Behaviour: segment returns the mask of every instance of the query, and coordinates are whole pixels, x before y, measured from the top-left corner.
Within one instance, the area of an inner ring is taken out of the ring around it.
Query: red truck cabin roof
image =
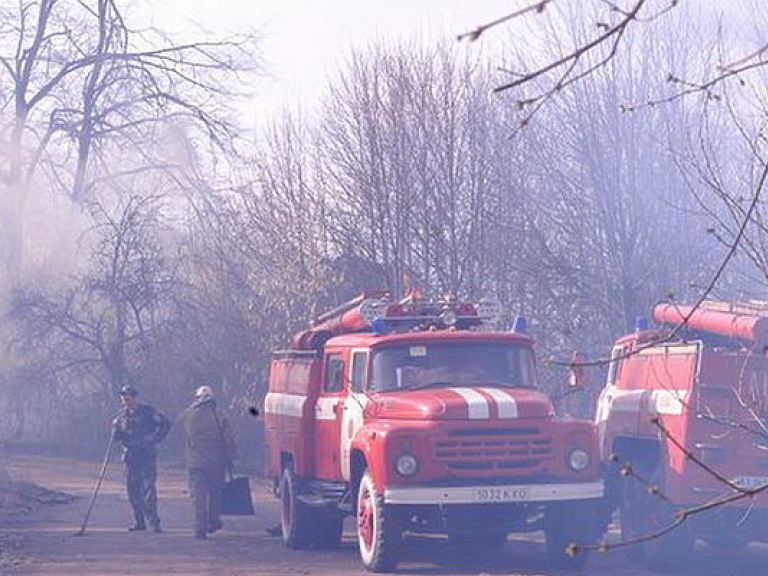
[[[614,346],[629,347],[634,348],[639,346],[648,345],[660,344],[664,343],[665,338],[669,335],[669,331],[655,330],[642,330],[620,337],[616,342]]]
[[[490,332],[455,330],[438,330],[430,331],[421,331],[398,332],[379,335],[367,332],[341,335],[331,338],[325,346],[357,347],[374,348],[391,345],[414,342],[439,342],[444,341],[493,342],[519,344],[531,347],[534,339],[523,334],[511,332]]]

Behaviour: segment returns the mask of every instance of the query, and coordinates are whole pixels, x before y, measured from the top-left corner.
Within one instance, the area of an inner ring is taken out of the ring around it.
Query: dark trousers
[[[156,462],[154,458],[142,458],[126,462],[127,480],[127,490],[128,498],[132,507],[136,524],[141,526],[145,525],[145,519],[155,526],[159,526],[160,522],[158,511],[156,481],[157,476],[156,467]]]
[[[199,535],[206,534],[209,528],[218,526],[220,522],[221,498],[222,487],[225,480],[225,467],[209,468],[189,468],[189,486],[194,508],[194,525],[195,533]]]

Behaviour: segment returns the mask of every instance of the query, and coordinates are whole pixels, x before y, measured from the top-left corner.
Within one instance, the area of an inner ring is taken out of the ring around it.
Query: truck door
[[[341,480],[340,456],[341,418],[346,393],[344,384],[345,380],[346,368],[343,354],[339,352],[330,352],[325,354],[323,372],[323,381],[315,407],[315,464],[316,474],[319,479],[332,480]]]
[[[264,400],[267,475],[278,478],[282,471],[282,454],[293,455],[295,470],[300,476],[313,475],[314,455],[313,431],[314,427],[314,405],[315,387],[319,385],[320,368],[313,352],[309,354],[294,353],[273,359],[270,370],[269,381],[269,391]]]
[[[367,381],[368,353],[367,349],[352,350],[349,383],[349,392],[344,400],[342,413],[341,432],[341,474],[345,481],[350,479],[350,448],[353,438],[364,422],[364,410],[368,400],[364,392],[364,387]]]

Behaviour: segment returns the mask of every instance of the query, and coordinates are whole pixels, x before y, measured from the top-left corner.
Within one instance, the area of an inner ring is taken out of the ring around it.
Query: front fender
[[[621,437],[658,440],[659,436],[659,431],[653,423],[653,419],[657,416],[656,403],[652,390],[621,390],[615,388],[601,396],[597,422],[600,433],[600,439],[602,458],[605,461],[610,458],[613,445],[616,438]]]
[[[393,466],[393,437],[397,436],[400,430],[384,422],[367,423],[356,432],[351,444],[351,449],[353,456],[353,462],[357,462],[358,466],[363,466],[369,470],[377,490],[382,493],[394,471]],[[352,476],[358,479],[362,476],[362,471],[353,469]]]

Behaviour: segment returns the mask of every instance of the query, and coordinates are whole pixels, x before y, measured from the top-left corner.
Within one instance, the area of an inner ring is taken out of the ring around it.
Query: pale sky
[[[532,4],[530,0],[135,0],[138,15],[182,41],[184,33],[194,30],[195,39],[199,38],[199,27],[218,35],[226,35],[247,27],[260,30],[263,35],[262,50],[268,74],[255,84],[256,97],[246,113],[255,123],[286,105],[291,106],[300,103],[307,110],[316,102],[325,84],[352,48],[362,46],[377,38],[419,37],[432,42],[446,37],[452,41],[459,34]],[[496,54],[511,35],[527,34],[538,16],[530,14],[490,31],[477,42],[462,44],[462,48],[472,53]],[[723,0],[709,7],[727,11],[750,1]]]
[[[256,105],[268,110],[277,109],[282,103],[293,104],[298,100],[309,106],[316,100],[328,76],[338,65],[350,48],[363,45],[377,36],[391,37],[421,35],[430,39],[446,36],[451,38],[527,4],[523,0],[231,0],[137,0],[139,9],[158,27],[171,32],[193,29],[196,23],[208,30],[222,35],[248,25],[264,33],[263,54],[270,74],[256,86],[259,96]],[[499,36],[468,45],[466,50],[481,50],[483,43],[498,41]]]

